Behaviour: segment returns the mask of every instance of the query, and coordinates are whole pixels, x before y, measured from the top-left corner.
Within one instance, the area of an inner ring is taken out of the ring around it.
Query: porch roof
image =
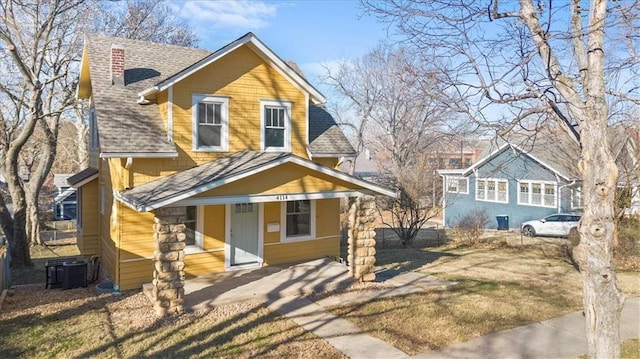
[[[97,178],[99,174],[98,169],[89,167],[67,178],[67,183],[74,188],[78,188],[91,181]]]
[[[115,198],[137,211],[146,212],[162,207],[183,205],[186,200],[204,192],[223,186],[285,164],[291,163],[311,171],[332,181],[338,181],[352,185],[354,190],[330,193],[316,193],[317,198],[333,198],[354,195],[354,192],[395,196],[395,192],[379,185],[351,176],[347,174],[318,164],[289,153],[277,153],[242,151],[226,157],[146,183],[129,190],[115,194]],[[242,196],[233,196],[241,198],[243,202],[258,201],[266,201],[265,197],[260,200],[250,197],[257,194],[247,193]],[[198,204],[208,204],[207,199],[200,198]],[[293,195],[290,199],[298,198]],[[298,193],[297,196],[306,195]],[[274,194],[268,197],[273,198]]]

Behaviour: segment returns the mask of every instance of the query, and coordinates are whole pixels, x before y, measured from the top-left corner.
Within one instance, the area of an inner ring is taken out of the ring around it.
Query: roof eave
[[[356,156],[356,153],[352,152],[345,152],[325,153],[315,153],[311,152],[311,157],[314,158],[325,158],[354,157]]]
[[[178,152],[100,152],[100,158],[134,158],[174,158],[178,157]]]
[[[327,103],[326,97],[321,93],[306,80],[294,71],[270,49],[252,33],[250,32],[240,38],[230,43],[206,57],[183,70],[173,75],[161,82],[138,93],[139,96],[144,97],[152,95],[165,90],[187,77],[225,56],[243,45],[251,43],[264,55],[269,62],[270,62],[287,77],[297,85],[310,94],[314,103],[319,104]]]
[[[76,88],[75,99],[87,99],[91,97],[91,82],[89,66],[87,42],[86,36],[84,40],[83,48],[80,65],[80,72],[78,78],[78,84]]]
[[[94,180],[98,178],[99,174],[100,173],[96,173],[96,174],[90,176],[78,182],[71,184],[73,183],[69,183],[70,186],[77,189]]]
[[[379,194],[395,198],[397,197],[397,193],[392,190],[327,167],[292,155],[283,157],[279,157],[254,167],[249,168],[232,176],[211,182],[171,196],[153,201],[149,201],[143,204],[138,204],[117,192],[114,193],[114,197],[133,209],[141,212],[145,212],[173,204],[177,202],[218,187],[251,176],[268,169],[273,168],[286,163],[293,163],[353,184],[363,188],[355,191],[367,194]]]

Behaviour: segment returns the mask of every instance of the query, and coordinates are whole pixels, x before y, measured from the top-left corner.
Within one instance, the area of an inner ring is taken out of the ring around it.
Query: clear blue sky
[[[255,34],[283,59],[295,61],[315,84],[314,77],[320,69],[319,64],[329,64],[339,59],[360,57],[376,46],[380,41],[387,38],[386,25],[378,23],[373,17],[364,16],[357,1],[345,0],[321,1],[317,0],[299,1],[220,1],[171,1],[177,13],[195,29],[200,40],[199,47],[211,50],[215,50],[251,31]]]

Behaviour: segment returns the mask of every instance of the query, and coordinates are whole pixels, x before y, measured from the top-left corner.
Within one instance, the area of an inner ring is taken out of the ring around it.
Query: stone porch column
[[[184,281],[185,277],[184,268],[185,228],[184,221],[186,217],[186,207],[175,207],[173,208],[161,208],[154,211],[155,216],[153,225],[155,246],[153,260],[153,295],[154,309],[159,316],[178,314],[183,313],[184,289]]]
[[[349,272],[352,276],[360,281],[375,281],[375,276],[374,268],[376,251],[375,248],[375,222],[376,214],[375,210],[376,206],[374,197],[370,196],[362,196],[357,198],[352,204],[349,211],[348,252],[348,264]]]

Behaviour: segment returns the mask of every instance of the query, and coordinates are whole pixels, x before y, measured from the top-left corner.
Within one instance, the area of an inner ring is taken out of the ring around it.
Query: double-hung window
[[[557,202],[556,184],[552,182],[528,181],[521,181],[517,184],[519,189],[518,196],[518,204],[546,207],[555,207]]]
[[[476,200],[481,201],[508,203],[508,183],[506,179],[492,179],[476,178]]]
[[[283,202],[283,220],[285,228],[284,233],[284,240],[308,239],[313,237],[315,234],[315,226],[314,201],[308,200],[296,200],[292,201]]]
[[[187,206],[185,209],[186,216],[184,221],[185,227],[185,252],[190,253],[197,252],[203,249],[203,244],[202,231],[201,227],[203,222],[202,217],[202,209],[196,206]]]
[[[468,194],[468,179],[465,177],[447,177],[447,192],[449,193],[453,193]]]
[[[193,95],[193,150],[198,151],[228,151],[228,98],[216,96],[198,95]]]
[[[261,112],[262,142],[262,147],[264,151],[276,151],[289,152],[291,145],[291,103],[283,101],[261,101]]]

